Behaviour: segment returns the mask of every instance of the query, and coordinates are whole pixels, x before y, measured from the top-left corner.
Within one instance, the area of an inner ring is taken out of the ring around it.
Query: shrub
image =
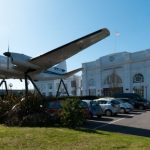
[[[34,112],[36,113],[29,114],[24,116],[20,122],[19,125],[22,126],[26,126],[35,127],[39,126],[37,127],[41,126],[39,127],[48,126],[52,124],[51,120],[52,122],[51,118],[47,113],[43,112]]]
[[[33,113],[38,112],[42,112],[44,110],[43,99],[39,97],[36,95],[32,95],[34,94],[30,95],[29,95],[27,99],[23,98],[19,105],[20,105],[21,113],[22,117],[23,116]]]
[[[72,128],[75,128],[79,126],[83,125],[83,124],[85,120],[85,118],[83,112],[80,107],[80,101],[77,99],[66,99],[66,101],[64,101],[61,114],[60,115],[60,120],[62,125],[65,126]]]
[[[46,108],[43,99],[37,96],[38,95],[33,95],[28,95],[28,99],[22,98],[23,99],[10,95],[3,98],[5,99],[0,99],[0,115],[1,113],[0,119],[1,123],[3,123],[9,126],[38,126],[61,125],[72,128],[75,128],[82,125],[85,121],[85,116],[83,110],[80,106],[80,102],[78,99],[72,98],[67,99],[67,97],[63,102],[63,104],[61,114],[60,112],[57,118],[53,117],[48,113],[46,113]]]
[[[17,97],[11,94],[7,95],[2,98],[0,96],[0,122],[2,122],[6,113],[11,110],[11,109],[16,103],[20,102],[20,98]]]
[[[0,122],[8,125],[15,126],[13,125],[17,126],[20,125],[21,122],[24,117],[33,113],[39,113],[44,111],[44,107],[41,107],[43,103],[42,99],[41,99],[34,95],[28,95],[28,99],[26,100],[25,98],[17,97],[11,94],[11,95],[4,96],[3,99],[1,97],[0,102]]]

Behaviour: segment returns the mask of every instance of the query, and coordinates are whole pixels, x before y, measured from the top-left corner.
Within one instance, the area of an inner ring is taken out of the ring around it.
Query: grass
[[[15,127],[7,127],[0,125],[0,150],[33,150],[87,150],[123,150],[150,150],[150,138],[143,137],[137,136],[133,136],[122,134],[113,133],[95,130],[87,130],[83,129],[81,130],[77,130],[61,128],[43,128]]]

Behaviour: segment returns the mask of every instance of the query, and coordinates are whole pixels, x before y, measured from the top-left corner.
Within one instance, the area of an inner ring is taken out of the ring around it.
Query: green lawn
[[[0,150],[6,150],[4,149],[11,150],[24,150],[22,149],[31,150],[84,150],[116,150],[120,149],[133,150],[150,150],[150,138],[146,138],[138,136],[133,136],[107,132],[99,131],[81,130],[83,131],[61,128],[31,128],[19,127],[21,128],[15,127],[7,127],[0,125]]]

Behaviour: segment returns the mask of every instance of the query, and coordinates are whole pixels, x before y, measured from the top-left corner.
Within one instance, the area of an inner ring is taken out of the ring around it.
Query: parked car
[[[126,102],[127,102],[133,106],[133,110],[134,109],[135,103],[136,102],[131,99],[127,98],[118,98],[120,99]]]
[[[113,98],[108,97],[104,97],[104,98],[95,99],[95,101],[97,101],[101,107],[103,112],[103,114],[107,115],[105,116],[110,116],[118,114],[120,110],[120,106],[118,101]]]
[[[91,116],[88,104],[86,102],[82,101],[80,101],[80,107],[85,117],[86,118],[90,119],[91,117]]]
[[[62,110],[62,105],[60,101],[50,101],[48,104],[48,106],[46,110],[47,114],[48,112],[50,116],[53,117],[58,117]]]
[[[98,102],[91,100],[82,100],[82,101],[87,103],[90,113],[91,117],[92,117],[96,116],[100,118],[102,116],[103,112],[101,107],[98,103]]]
[[[130,113],[133,109],[133,105],[131,105],[131,104],[127,102],[122,99],[118,98],[115,99],[120,103],[120,113]]]
[[[118,98],[127,98],[131,100],[129,101],[133,101],[134,108],[137,108],[141,110],[148,108],[150,108],[150,102],[147,100],[143,98],[139,95],[135,93],[117,93],[119,94],[114,94],[113,97]]]
[[[47,106],[46,112],[50,114],[51,117],[55,117],[56,118],[60,116],[58,115],[62,112],[63,102],[64,101],[59,101],[61,100],[57,101],[50,101],[48,104],[48,108]],[[90,113],[89,108],[86,102],[80,101],[80,108],[83,113],[85,117],[86,118],[90,118],[91,117]]]

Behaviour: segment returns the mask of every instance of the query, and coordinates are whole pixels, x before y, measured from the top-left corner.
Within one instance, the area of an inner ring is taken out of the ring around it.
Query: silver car
[[[124,101],[121,99],[117,98],[116,100],[120,103],[120,113],[129,113],[133,110],[133,106],[129,103]]]
[[[118,101],[113,98],[108,97],[104,97],[104,98],[95,99],[95,101],[97,101],[101,107],[103,111],[103,114],[107,115],[105,116],[110,116],[118,114],[120,111],[120,106]]]

